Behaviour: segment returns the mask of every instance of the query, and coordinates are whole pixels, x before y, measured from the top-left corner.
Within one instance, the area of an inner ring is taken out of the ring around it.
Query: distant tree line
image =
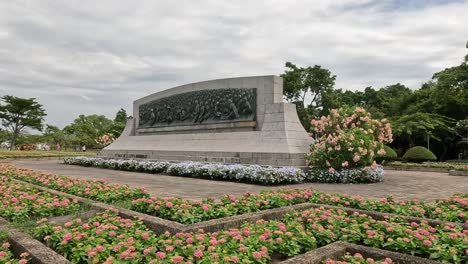
[[[361,106],[371,112],[374,118],[388,118],[391,122],[395,137],[395,141],[390,145],[401,154],[410,147],[418,145],[429,147],[441,160],[457,158],[458,153],[466,151],[468,147],[468,55],[466,55],[462,63],[433,74],[432,79],[421,85],[419,89],[413,90],[399,83],[376,89],[368,86],[361,91],[353,91],[334,88],[336,77],[328,70],[316,65],[312,67],[299,67],[290,62],[286,62],[286,70],[282,75],[284,82],[284,98],[288,101],[296,104],[299,117],[306,130],[310,130],[310,120],[328,114],[331,109],[346,106]]]
[[[104,135],[110,135],[115,138],[119,136],[125,127],[127,118],[127,114],[124,109],[120,109],[113,120],[109,119],[103,115],[80,115],[70,124],[61,129],[56,126],[44,123],[44,119],[46,113],[42,105],[37,102],[35,98],[21,98],[9,95],[0,97],[0,119],[2,126],[0,129],[0,143],[9,142],[11,149],[15,149],[19,145],[24,144],[47,143],[53,148],[59,144],[62,149],[68,148],[69,149],[78,148],[83,145],[88,148],[98,148],[102,147],[96,142],[98,138]],[[28,133],[27,129],[37,130],[42,132],[42,134],[34,135]]]

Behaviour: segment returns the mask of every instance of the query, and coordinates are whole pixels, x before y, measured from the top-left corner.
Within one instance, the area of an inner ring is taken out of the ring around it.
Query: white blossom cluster
[[[293,167],[264,167],[257,165],[223,164],[219,163],[207,163],[187,161],[177,163],[162,161],[153,161],[125,159],[107,159],[96,157],[72,157],[64,159],[65,164],[105,168],[112,169],[130,171],[137,171],[151,173],[162,173],[179,176],[196,177],[224,180],[228,180],[266,184],[300,183],[304,181],[306,176],[301,169]]]

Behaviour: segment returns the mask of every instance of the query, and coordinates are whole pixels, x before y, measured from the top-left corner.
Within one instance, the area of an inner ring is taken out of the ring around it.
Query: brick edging
[[[31,260],[27,263],[36,264],[72,264],[67,259],[53,250],[27,234],[22,232],[15,228],[8,226],[9,222],[0,216],[0,229],[4,230],[8,235],[9,241],[11,245],[10,251],[17,257],[22,253],[27,252]]]

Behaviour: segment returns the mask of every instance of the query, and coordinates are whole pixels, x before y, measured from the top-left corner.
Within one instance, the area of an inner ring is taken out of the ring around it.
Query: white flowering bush
[[[392,141],[392,132],[390,124],[386,119],[377,120],[371,118],[371,114],[361,107],[352,108],[346,107],[331,110],[330,114],[319,119],[311,121],[313,131],[318,138],[315,143],[311,145],[310,151],[306,156],[307,163],[315,168],[308,179],[317,182],[363,183],[381,181],[384,177],[374,177],[375,174],[380,171],[375,161],[376,156],[385,154],[384,144]]]
[[[309,171],[307,174],[307,181],[325,183],[371,183],[380,182],[384,180],[384,171],[382,165],[378,165],[374,168],[367,167],[361,168],[356,168],[344,169],[338,170],[331,172],[327,170],[322,170],[318,169]]]
[[[136,171],[152,173],[163,173],[171,175],[191,177],[197,177],[221,180],[227,180],[265,184],[301,183],[305,180],[306,176],[301,169],[293,167],[282,167],[278,168],[270,167],[264,167],[256,165],[225,164],[215,163],[206,163],[187,161],[174,163],[163,161],[130,160],[116,159],[107,159],[95,157],[71,157],[63,159],[66,164],[86,166],[120,170],[131,171]]]

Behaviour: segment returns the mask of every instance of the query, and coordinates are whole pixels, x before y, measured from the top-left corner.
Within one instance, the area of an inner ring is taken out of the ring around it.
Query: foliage
[[[126,112],[125,109],[121,108],[116,114],[115,119],[114,117],[113,123],[111,127],[110,132],[112,134],[113,138],[118,138],[124,129],[126,125],[127,119],[128,117]]]
[[[200,263],[226,262],[269,263],[271,256],[275,253],[291,257],[337,241],[344,241],[393,251],[451,263],[465,263],[468,259],[466,254],[464,241],[467,236],[462,227],[450,224],[433,227],[424,222],[410,224],[399,218],[391,217],[381,220],[374,219],[368,215],[357,213],[351,214],[341,210],[318,208],[308,210],[291,212],[280,220],[259,220],[255,223],[245,223],[239,229],[223,230],[212,233],[206,233],[201,230],[192,233],[182,232],[175,234],[166,233],[157,235],[151,231],[138,219],[125,219],[110,211],[98,214],[85,222],[80,219],[73,220],[60,227],[42,220],[33,232],[35,238],[43,242],[65,256],[74,263],[110,263],[117,260],[129,263],[183,262]]]
[[[420,162],[437,160],[437,158],[431,151],[424,147],[420,146],[416,146],[416,147],[411,148],[403,155],[403,159],[409,161]]]
[[[171,163],[163,161],[149,161],[109,159],[105,159],[94,157],[74,157],[72,158],[67,158],[63,161],[67,164],[86,166],[91,166],[114,169],[132,171],[140,171],[152,173],[165,173],[170,175],[192,177],[197,177],[213,179],[238,181],[265,184],[298,183],[303,182],[305,176],[302,170],[294,167],[283,167],[279,168],[263,167],[256,165],[241,165],[237,164],[229,165],[215,163],[187,162]]]
[[[113,123],[113,121],[109,119],[102,115],[92,115],[86,116],[81,114],[73,123],[69,125],[64,128],[65,133],[75,136],[78,144],[81,145],[85,145],[89,148],[98,147],[96,140],[101,136],[110,133]]]
[[[310,126],[309,120],[318,116],[322,113],[327,113],[330,106],[330,100],[329,96],[335,83],[336,76],[332,75],[330,71],[318,65],[311,67],[299,67],[290,62],[286,62],[285,66],[287,69],[281,76],[283,79],[283,91],[285,99],[296,104],[298,116],[301,122],[308,131]]]
[[[75,195],[102,202],[113,202],[129,200],[147,196],[146,191],[141,188],[130,188],[129,186],[121,184],[113,184],[109,183],[104,180],[81,180],[77,178],[53,175],[26,169],[20,169],[12,166],[0,164],[0,176],[2,175],[31,183]]]
[[[67,139],[65,133],[59,128],[55,126],[47,124],[44,131],[43,136],[44,141],[52,145],[60,144],[62,146],[66,145],[66,141]]]
[[[415,136],[420,136],[424,138],[428,135],[432,139],[439,141],[443,140],[437,135],[444,135],[453,134],[454,132],[452,128],[454,121],[453,119],[437,114],[426,113],[422,113],[418,112],[413,114],[406,115],[402,115],[392,123],[394,132],[396,136],[404,137],[408,138],[410,142],[410,146],[413,146],[415,141]]]
[[[313,130],[319,137],[311,147],[311,152],[305,157],[311,165],[322,169],[326,168],[331,173],[343,169],[363,167],[371,165],[375,167],[374,157],[376,153],[384,154],[384,143],[392,141],[392,131],[390,125],[386,119],[378,120],[372,119],[370,114],[364,109],[360,107],[353,108],[345,107],[346,108],[332,109],[330,115],[321,117],[320,119],[311,121]]]
[[[382,163],[382,161],[391,161],[397,159],[397,153],[390,147],[386,145],[385,144],[383,148],[385,152],[384,154],[377,154],[375,157],[376,160],[378,164]]]
[[[0,105],[0,120],[2,121],[2,125],[9,129],[11,132],[11,144],[13,150],[16,144],[16,140],[20,133],[26,128],[30,128],[38,130],[42,130],[42,123],[46,115],[45,111],[39,103],[33,98],[26,99],[13,96],[7,95],[0,97],[0,101],[4,101],[4,104]]]

